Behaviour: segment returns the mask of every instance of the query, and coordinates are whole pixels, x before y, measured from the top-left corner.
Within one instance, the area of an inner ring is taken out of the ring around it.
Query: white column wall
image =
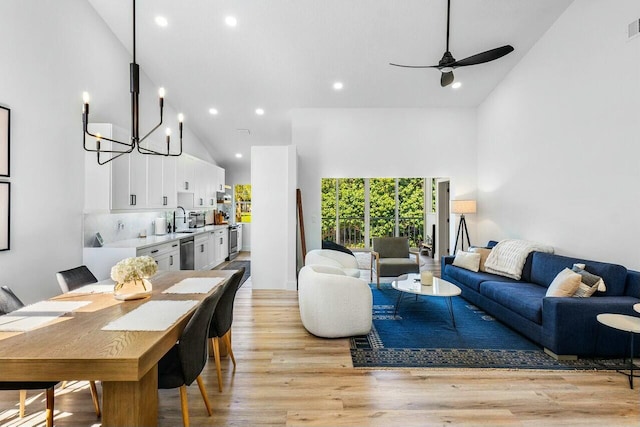
[[[253,146],[251,152],[251,183],[252,187],[251,262],[252,288],[257,289],[279,289],[296,290],[296,184],[297,168],[296,147],[289,145],[287,146]]]
[[[628,40],[627,25],[640,17],[640,2],[636,0],[576,0],[478,109],[478,157],[478,208],[480,240],[510,238],[521,238],[539,241],[554,246],[557,253],[622,264],[633,269],[640,269],[640,229],[633,221],[640,209],[640,66],[640,37]]]
[[[57,271],[74,267],[82,264],[82,219],[84,192],[84,152],[82,148],[82,91],[91,92],[91,122],[113,123],[128,130],[130,121],[129,66],[132,58],[87,1],[71,0],[41,1],[1,0],[0,8],[0,104],[11,109],[11,177],[7,179],[12,184],[11,217],[11,251],[0,252],[0,283],[11,287],[26,304],[60,293],[55,277]],[[141,129],[149,129],[158,119],[157,88],[144,74],[144,64],[141,64]],[[203,158],[211,157],[185,124],[185,150]],[[176,114],[168,98],[165,107],[166,120],[173,120]]]
[[[321,197],[321,178],[370,177],[447,177],[451,179],[451,198],[476,198],[477,153],[476,148],[476,113],[474,108],[433,108],[429,109],[299,109],[292,112],[292,136],[298,152],[299,166],[299,186],[302,192],[307,251],[321,246]],[[475,215],[468,215],[468,225],[473,243],[477,243],[475,237]],[[452,220],[450,235],[455,239],[455,228]]]

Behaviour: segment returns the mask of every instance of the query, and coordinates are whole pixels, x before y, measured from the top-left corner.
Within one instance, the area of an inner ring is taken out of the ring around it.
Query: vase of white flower
[[[130,300],[144,298],[151,295],[152,288],[152,284],[148,279],[154,275],[157,271],[157,265],[154,259],[148,256],[135,257],[124,259],[111,268],[111,277],[116,283],[114,290],[114,297],[119,300]]]

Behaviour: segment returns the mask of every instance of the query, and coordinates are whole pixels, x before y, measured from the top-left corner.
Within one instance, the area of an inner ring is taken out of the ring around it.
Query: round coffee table
[[[403,296],[406,293],[431,297],[438,297],[445,298],[450,314],[453,326],[456,327],[452,304],[451,297],[461,295],[461,289],[455,285],[445,280],[434,277],[432,285],[423,286],[420,281],[420,275],[413,273],[407,275],[401,280],[392,281],[392,288],[397,290],[399,293],[394,312],[395,317]]]
[[[630,361],[629,366],[630,374],[625,373],[627,372],[617,371],[628,376],[629,380],[630,388],[633,389],[634,367],[633,361],[634,339],[634,334],[640,333],[640,317],[619,314],[607,313],[597,314],[597,321],[609,327],[629,333],[630,339]],[[640,304],[634,305],[634,310],[638,311],[640,308]]]

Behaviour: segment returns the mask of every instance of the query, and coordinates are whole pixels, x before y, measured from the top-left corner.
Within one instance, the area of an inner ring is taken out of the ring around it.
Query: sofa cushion
[[[542,301],[545,296],[546,288],[531,283],[517,282],[509,282],[487,281],[480,284],[480,293],[490,299],[494,301],[527,319],[538,324],[542,324]]]
[[[640,298],[640,272],[631,270],[629,269],[626,282],[625,293],[626,296],[630,296]]]
[[[580,259],[538,252],[534,252],[532,260],[531,277],[531,282],[548,287],[558,273],[565,268],[571,269],[574,263],[584,263],[586,271],[596,275],[602,277],[607,287],[607,291],[603,293],[599,292],[594,296],[618,296],[624,294],[626,275],[627,277],[627,269],[620,265],[587,260]]]
[[[494,281],[518,283],[521,283],[515,280],[502,276],[497,276],[489,273],[481,272],[474,272],[457,267],[449,264],[445,266],[443,277],[448,277],[468,287],[477,292],[479,291],[480,283],[487,281]]]

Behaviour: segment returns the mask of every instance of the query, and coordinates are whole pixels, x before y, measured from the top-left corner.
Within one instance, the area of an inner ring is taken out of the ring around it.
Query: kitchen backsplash
[[[84,214],[83,241],[85,247],[93,247],[97,246],[95,235],[99,231],[105,243],[110,243],[116,241],[129,239],[138,237],[143,231],[147,235],[153,235],[154,231],[153,224],[156,219],[163,217],[167,219],[167,222],[171,222],[174,214],[170,211],[161,211],[157,212],[150,212],[128,213],[110,214],[106,213],[98,214]]]

